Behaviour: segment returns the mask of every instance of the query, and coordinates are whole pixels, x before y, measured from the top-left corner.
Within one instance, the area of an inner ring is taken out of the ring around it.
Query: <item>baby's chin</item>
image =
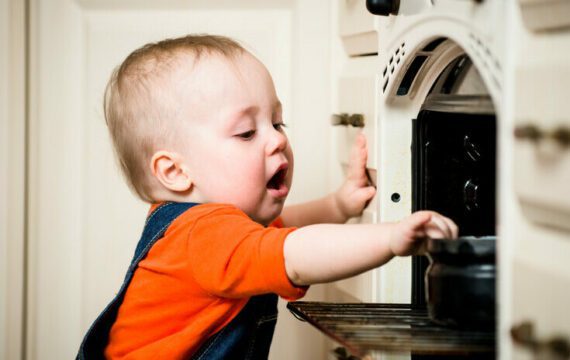
[[[267,226],[271,224],[273,222],[280,216],[283,209],[283,204],[277,207],[279,208],[267,213],[262,214],[258,214],[255,216],[250,216],[254,221],[262,225]]]

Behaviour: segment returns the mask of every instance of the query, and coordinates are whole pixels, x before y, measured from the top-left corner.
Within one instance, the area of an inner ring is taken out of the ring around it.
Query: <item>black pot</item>
[[[440,325],[471,329],[495,328],[496,260],[496,236],[486,237],[463,237],[454,240],[446,239],[428,239],[427,250],[430,263],[425,276],[428,312],[431,320]]]

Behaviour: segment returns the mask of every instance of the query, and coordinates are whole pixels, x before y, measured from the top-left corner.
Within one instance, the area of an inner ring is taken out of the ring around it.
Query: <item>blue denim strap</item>
[[[164,234],[172,222],[180,215],[193,206],[199,205],[195,203],[177,203],[169,202],[161,205],[148,216],[142,235],[137,245],[133,259],[125,277],[123,284],[118,293],[108,306],[102,312],[89,329],[83,340],[76,359],[104,359],[104,351],[107,344],[111,328],[116,319],[119,308],[124,298],[125,293],[140,261],[145,258],[151,248]]]
[[[221,330],[209,338],[191,358],[191,360],[222,360],[229,359],[252,360],[267,360],[277,319],[277,309],[278,297],[274,294],[265,294],[251,297],[246,305],[234,319]]]

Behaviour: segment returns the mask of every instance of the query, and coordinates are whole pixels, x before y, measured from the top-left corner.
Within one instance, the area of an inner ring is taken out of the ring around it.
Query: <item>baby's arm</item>
[[[332,193],[321,199],[316,200],[301,204],[285,207],[281,216],[286,227],[299,227],[313,224],[328,223],[345,223],[349,218],[360,215],[369,200],[375,195],[376,191],[374,187],[369,182],[366,173],[367,149],[366,140],[363,134],[359,134],[351,151],[350,163],[347,178],[341,187],[336,192]]]
[[[422,253],[426,238],[453,238],[457,237],[458,230],[453,221],[437,213],[429,211],[422,211],[413,214],[397,223],[391,223],[360,225],[342,225],[326,224],[307,226],[292,232],[287,238],[284,246],[285,266],[288,277],[295,284],[300,286],[334,281],[353,276],[384,264],[395,256],[404,256]]]

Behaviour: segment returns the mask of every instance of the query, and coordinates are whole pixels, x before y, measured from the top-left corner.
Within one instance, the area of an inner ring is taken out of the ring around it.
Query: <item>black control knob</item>
[[[396,15],[398,12],[400,4],[400,0],[366,0],[366,4],[367,10],[371,13],[375,15],[380,15],[387,16],[391,14]]]

